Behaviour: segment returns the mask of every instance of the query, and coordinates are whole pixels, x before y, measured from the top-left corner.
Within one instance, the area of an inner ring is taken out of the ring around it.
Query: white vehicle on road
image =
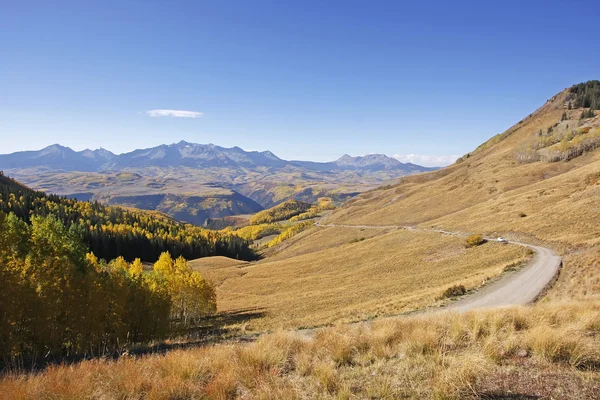
[[[498,242],[503,243],[508,243],[508,240],[502,237],[498,237],[497,240]]]

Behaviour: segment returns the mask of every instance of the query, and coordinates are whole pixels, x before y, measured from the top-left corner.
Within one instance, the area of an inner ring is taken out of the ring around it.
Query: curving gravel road
[[[447,309],[461,312],[481,308],[486,308],[528,304],[534,302],[551,282],[557,274],[562,264],[561,258],[551,249],[518,242],[508,241],[510,243],[527,247],[533,250],[536,254],[526,267],[513,274],[507,275],[471,295],[466,296],[446,307]]]
[[[508,241],[508,243],[527,247],[535,251],[535,257],[523,268],[516,273],[507,275],[473,294],[465,296],[443,309],[462,312],[474,309],[499,307],[515,305],[524,305],[534,302],[555,277],[562,265],[562,260],[552,249],[519,242]],[[464,236],[460,233],[434,229],[426,229],[403,226],[344,225],[332,224],[321,224],[317,222],[315,226],[328,227],[339,227],[369,229],[404,229],[414,231],[434,232],[451,235]],[[496,240],[491,237],[486,240]]]

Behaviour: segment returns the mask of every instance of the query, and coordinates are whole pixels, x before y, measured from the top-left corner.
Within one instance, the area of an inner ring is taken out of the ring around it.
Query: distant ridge
[[[288,168],[300,168],[312,171],[342,171],[346,170],[357,171],[403,171],[411,173],[430,171],[435,169],[402,162],[382,154],[371,154],[364,156],[352,157],[347,154],[332,162],[290,161],[281,159],[270,151],[246,151],[238,147],[227,148],[211,144],[198,144],[182,141],[168,145],[162,145],[145,149],[140,149],[118,155],[104,149],[76,151],[58,144],[52,145],[37,151],[25,151],[0,155],[0,169],[20,169],[42,167],[55,170],[88,172],[111,171],[118,171],[129,168],[162,167],[216,168],[250,169],[265,168],[274,170]]]
[[[99,166],[103,165],[116,156],[112,153],[104,149],[92,150],[88,149],[78,152],[58,144],[54,144],[37,151],[23,151],[10,154],[0,155],[0,169],[29,168],[41,166],[53,169],[71,171],[93,172],[98,170]]]

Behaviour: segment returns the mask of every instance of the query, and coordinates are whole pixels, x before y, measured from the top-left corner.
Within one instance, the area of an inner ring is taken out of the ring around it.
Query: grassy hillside
[[[596,225],[600,216],[591,206],[594,202],[600,170],[600,153],[593,149],[567,161],[551,162],[544,161],[526,162],[520,161],[519,150],[540,140],[540,132],[559,123],[582,132],[581,137],[589,136],[598,130],[600,117],[579,120],[581,110],[568,110],[568,103],[573,101],[570,91],[566,90],[555,97],[539,110],[503,134],[481,146],[458,163],[443,170],[402,179],[401,183],[371,191],[351,200],[350,204],[332,215],[327,222],[350,224],[419,224],[425,226],[438,226],[456,230],[493,232],[538,238],[562,249],[575,245],[595,245],[597,241]],[[566,112],[569,118],[561,122],[562,115]],[[569,142],[568,137],[558,141]]]
[[[506,246],[496,243],[488,243],[483,246],[467,249],[462,238],[440,235],[436,233],[417,233],[400,230],[366,230],[362,232],[346,228],[315,228],[283,243],[284,249],[274,257],[243,267],[243,274],[238,270],[230,270],[231,274],[218,287],[219,311],[228,312],[248,308],[263,310],[267,314],[263,319],[250,322],[244,329],[249,330],[280,327],[312,326],[342,321],[356,321],[383,315],[392,315],[413,310],[436,303],[446,288],[455,284],[462,284],[471,289],[479,287],[483,282],[502,273],[505,267],[526,259],[528,255],[525,249],[517,246]],[[307,246],[307,243],[319,243],[321,247]]]
[[[564,258],[564,268],[546,300],[557,303],[574,299],[595,302],[600,300],[600,271],[595,267],[600,253],[600,215],[597,198],[600,194],[600,150],[591,147],[588,151],[558,161],[520,160],[521,151],[547,136],[548,127],[556,126],[550,134],[566,134],[560,141],[567,148],[579,138],[568,135],[571,129],[578,130],[580,139],[589,137],[600,130],[600,116],[581,119],[581,114],[590,110],[573,108],[578,101],[577,94],[568,88],[551,99],[540,109],[504,133],[490,140],[456,164],[443,170],[402,179],[401,183],[369,192],[358,197],[330,217],[327,222],[349,224],[410,224],[469,232],[478,232],[543,243],[558,250]]]
[[[192,270],[200,272],[205,279],[218,286],[222,284],[225,280],[234,277],[241,276],[245,273],[242,268],[248,265],[248,262],[221,256],[215,256],[213,257],[206,257],[190,261],[189,264]]]

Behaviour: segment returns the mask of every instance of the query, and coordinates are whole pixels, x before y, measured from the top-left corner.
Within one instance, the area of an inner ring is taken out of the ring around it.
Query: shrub
[[[465,246],[468,248],[478,246],[484,244],[486,241],[481,234],[475,234],[468,237],[467,238],[465,242]]]
[[[527,214],[521,211],[519,213],[518,211],[518,216],[521,218],[523,218],[527,216]]]
[[[444,291],[440,299],[449,298],[465,295],[467,291],[464,285],[460,284],[462,285],[455,285],[448,288]]]
[[[363,237],[358,237],[360,238],[355,238],[350,241],[350,243],[355,243],[360,242],[365,240],[365,238]]]
[[[507,264],[503,269],[503,272],[515,271],[520,268],[523,264],[523,262],[521,261],[518,261]]]

